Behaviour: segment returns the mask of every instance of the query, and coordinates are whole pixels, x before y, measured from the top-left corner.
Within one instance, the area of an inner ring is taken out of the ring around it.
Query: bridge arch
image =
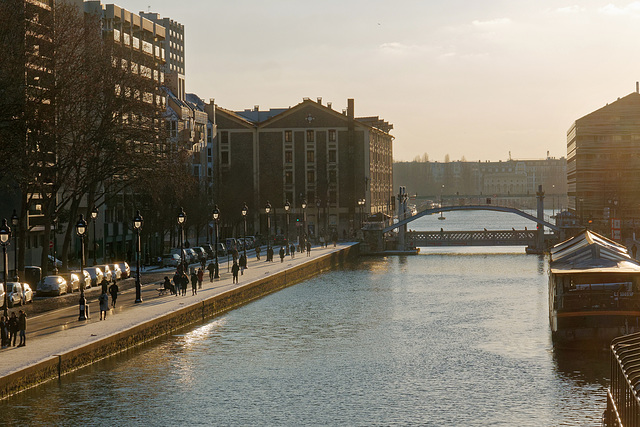
[[[424,216],[441,212],[473,210],[495,211],[497,212],[512,213],[520,216],[558,232],[561,229],[556,225],[515,208],[497,206],[493,205],[467,205],[463,206],[449,206],[427,209],[407,218],[401,220],[397,223],[391,225],[383,229],[383,233],[385,233],[409,223]]]

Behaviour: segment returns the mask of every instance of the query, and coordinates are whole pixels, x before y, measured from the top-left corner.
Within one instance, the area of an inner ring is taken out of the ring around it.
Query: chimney
[[[317,97],[317,102],[318,104],[322,104],[322,97]]]
[[[640,82],[637,81],[636,84],[636,93],[640,93]]]
[[[355,118],[354,117],[354,99],[350,99],[352,98],[348,99],[347,113],[347,117],[351,119]]]
[[[255,112],[259,111],[259,105],[254,105],[254,111],[257,111]]]
[[[332,103],[331,102],[327,102],[327,106],[330,110],[332,107]]]

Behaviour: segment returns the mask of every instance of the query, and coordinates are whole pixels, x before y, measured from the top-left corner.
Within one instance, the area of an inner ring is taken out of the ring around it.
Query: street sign
[[[53,249],[54,243],[55,242],[51,241],[49,243],[49,248],[52,249]]]
[[[611,231],[612,239],[618,241],[622,240],[621,239],[621,220],[616,218],[612,218],[611,221]]]

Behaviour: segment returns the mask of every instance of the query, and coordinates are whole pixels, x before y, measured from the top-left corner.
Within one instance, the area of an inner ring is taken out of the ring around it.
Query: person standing
[[[204,276],[204,273],[203,268],[200,268],[197,273],[198,287],[198,289],[202,289],[202,285]]]
[[[291,243],[290,248],[290,255],[293,260],[295,257],[295,244],[293,243]]]
[[[103,275],[103,278],[100,284],[101,284],[101,293],[107,293],[108,287],[109,287],[109,283],[107,279]]]
[[[180,286],[181,288],[182,296],[186,296],[187,287],[189,282],[189,279],[187,275],[183,272],[180,278]]]
[[[238,283],[238,273],[240,269],[237,262],[236,263],[235,259],[233,265],[231,269],[233,278],[232,279],[232,283]]]
[[[9,317],[8,324],[9,336],[9,340],[8,345],[11,346],[15,346],[16,344],[16,338],[18,331],[18,320],[16,316],[15,312],[12,312]]]
[[[261,248],[258,244],[255,249],[256,257],[257,260],[260,260],[260,256]]]
[[[116,302],[119,290],[119,288],[115,281],[114,281],[112,285],[109,288],[109,292],[111,296],[112,300],[112,307],[115,308],[116,306]]]
[[[247,263],[247,259],[245,255],[243,254],[241,254],[239,260],[240,273],[242,276],[245,268],[246,270]]]
[[[108,297],[107,293],[105,292],[100,295],[99,299],[100,315],[100,320],[106,320],[107,311],[109,310]]]
[[[192,296],[197,294],[198,280],[198,276],[194,269],[191,273],[191,278],[190,276],[192,287]]]
[[[215,269],[214,262],[215,261],[211,261],[207,267],[208,273],[209,271],[210,282],[213,282]]]
[[[279,255],[281,259],[281,263],[285,262],[284,261],[285,254],[285,250],[284,247],[281,246],[280,250],[279,251]]]
[[[174,284],[175,295],[178,296],[180,292],[181,284],[181,277],[177,270],[173,277],[173,286]]]
[[[4,316],[0,316],[0,347],[4,348],[7,346],[8,338],[8,333],[7,324],[6,320]]]
[[[307,256],[310,257],[311,251],[311,245],[310,240],[307,240],[306,245],[307,252]]]
[[[20,341],[18,347],[22,347],[26,345],[26,314],[23,309],[19,310],[18,323],[18,328],[20,337]]]

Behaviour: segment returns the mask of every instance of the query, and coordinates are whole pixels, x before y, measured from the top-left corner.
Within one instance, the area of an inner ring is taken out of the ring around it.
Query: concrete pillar
[[[537,198],[537,219],[544,221],[544,192],[542,189],[542,185],[539,185],[538,190],[536,194]],[[544,249],[544,226],[538,222],[537,227],[537,231],[536,250],[542,253]]]

